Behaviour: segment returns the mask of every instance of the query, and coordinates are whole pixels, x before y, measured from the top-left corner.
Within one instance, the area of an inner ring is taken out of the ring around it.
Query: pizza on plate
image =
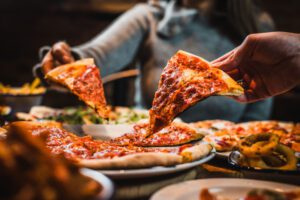
[[[237,148],[241,140],[246,137],[250,135],[269,133],[277,134],[280,138],[280,143],[281,143],[290,147],[296,152],[300,152],[300,125],[295,124],[291,122],[284,122],[272,120],[266,121],[255,121],[235,124],[235,123],[229,121],[219,120],[208,120],[204,121],[200,121],[195,123],[189,123],[199,131],[206,134],[203,140],[210,143],[215,147],[218,152],[222,152],[231,151]]]
[[[190,126],[195,128],[196,129],[200,132],[207,134],[212,134],[216,132],[224,129],[228,129],[232,128],[235,124],[236,123],[226,120],[221,120],[218,119],[214,120],[206,120],[190,123],[189,124]]]
[[[242,123],[240,123],[236,124],[234,129],[235,129],[236,134],[243,136],[244,135],[255,134],[269,132],[276,134],[280,136],[292,132],[294,125],[294,123],[290,122],[284,122],[273,120],[270,120],[266,121],[253,121]]]
[[[208,61],[189,53],[182,51],[178,51],[168,62],[166,67],[164,69],[160,78],[158,89],[155,94],[154,101],[153,99],[152,107],[149,112],[150,120],[149,130],[147,134],[148,136],[160,130],[170,124],[177,115],[201,100],[213,95],[221,95],[238,96],[243,94],[243,88],[225,73],[219,69],[211,67]]]
[[[296,152],[300,152],[300,123],[296,123],[293,128],[292,131],[284,135],[280,138],[280,142],[290,147]]]
[[[176,146],[189,143],[193,141],[201,140],[205,136],[200,132],[198,132],[193,128],[187,124],[179,122],[173,122],[168,126],[146,138],[145,137],[148,129],[149,123],[136,124],[133,128],[134,129],[133,133],[127,133],[120,137],[113,139],[112,142],[117,144],[126,146],[127,145],[131,145],[149,147],[157,147]]]
[[[65,157],[81,166],[100,169],[127,168],[139,168],[157,166],[169,166],[197,160],[208,155],[212,149],[212,145],[205,143],[201,143],[184,145],[177,148],[149,148],[139,147],[131,145],[127,146],[123,146],[110,142],[94,140],[90,136],[80,137],[66,131],[59,126],[45,123],[31,122],[16,122],[9,124],[24,134],[30,134],[37,137],[45,139],[46,147],[54,154],[61,154]]]
[[[100,73],[99,69],[96,66],[93,59],[84,59],[76,62],[60,66],[55,68],[46,74],[46,79],[58,84],[62,85],[66,87],[73,93],[76,95],[89,106],[95,110],[99,115],[104,118],[108,118],[109,110],[106,104],[106,101]]]
[[[223,120],[204,120],[206,121],[195,122],[197,123],[193,123],[190,125],[196,127],[200,132],[200,130],[206,134],[203,140],[212,144],[218,152],[222,152],[231,151],[236,147],[238,146],[240,139],[235,133],[233,130],[234,130],[234,123],[229,121]]]

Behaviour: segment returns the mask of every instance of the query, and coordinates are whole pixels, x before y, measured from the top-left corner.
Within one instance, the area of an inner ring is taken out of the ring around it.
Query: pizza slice
[[[106,104],[106,98],[105,100],[104,90],[99,69],[95,65],[93,59],[84,59],[76,62],[60,66],[52,70],[46,74],[46,79],[66,87],[73,93],[76,95],[89,106],[95,110],[98,115],[104,118],[108,118],[109,110]]]
[[[236,133],[239,135],[244,136],[246,136],[254,134],[267,133],[265,132],[273,133],[279,136],[281,136],[280,137],[292,132],[294,125],[294,123],[292,122],[284,122],[273,120],[268,120],[264,121],[253,121],[241,123],[236,124],[234,128]]]
[[[83,167],[87,167],[101,169],[112,169],[117,168],[121,169],[150,167],[157,166],[169,166],[194,161],[207,156],[211,153],[212,149],[211,145],[207,143],[203,143],[189,144],[174,148],[148,148],[135,146],[131,145],[127,146],[121,146],[115,143],[105,141],[95,140],[91,136],[79,137],[69,132],[54,124],[35,122],[27,122],[18,121],[8,125],[23,134],[30,134],[36,137],[41,138],[45,141],[45,145],[50,152],[56,155],[62,155],[66,158]]]
[[[228,129],[232,128],[235,124],[236,123],[229,121],[225,120],[221,120],[218,119],[214,120],[207,120],[195,122],[189,123],[190,126],[194,128],[199,132],[201,132],[205,134],[206,135],[212,134],[216,132],[224,129]]]
[[[128,133],[120,137],[113,139],[112,142],[124,146],[131,145],[147,147],[157,147],[176,146],[186,144],[195,141],[200,140],[205,136],[201,133],[196,131],[195,129],[184,123],[172,123],[172,124],[155,133],[149,137],[145,138],[149,124],[148,123],[138,124],[133,127],[134,129],[133,133]]]
[[[213,145],[217,151],[218,152],[224,152],[233,150],[238,144],[240,139],[236,134],[234,130],[235,124],[234,122],[223,120],[206,120],[204,121],[199,121],[194,123],[190,123],[189,125],[197,129],[197,131],[201,131],[201,132],[206,134],[203,140]]]
[[[243,88],[225,73],[219,69],[211,67],[208,61],[189,53],[182,51],[178,51],[168,62],[161,75],[159,85],[152,104],[152,107],[149,112],[150,120],[149,130],[147,135],[150,135],[160,130],[172,122],[172,121],[177,115],[198,102],[199,101],[213,95],[219,95],[238,96],[243,94]]]
[[[241,138],[229,129],[222,129],[208,135],[206,135],[203,139],[204,141],[209,143],[213,145],[215,148],[217,152],[225,152],[234,150],[238,145]]]

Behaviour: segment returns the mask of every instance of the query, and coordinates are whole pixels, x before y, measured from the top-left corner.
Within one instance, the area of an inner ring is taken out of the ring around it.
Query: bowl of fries
[[[0,105],[5,105],[11,107],[12,110],[11,113],[20,112],[27,112],[29,111],[31,107],[36,106],[41,104],[43,95],[45,94],[46,90],[46,88],[42,86],[40,81],[37,77],[32,83],[25,83],[23,86],[19,87],[13,87],[0,83]]]

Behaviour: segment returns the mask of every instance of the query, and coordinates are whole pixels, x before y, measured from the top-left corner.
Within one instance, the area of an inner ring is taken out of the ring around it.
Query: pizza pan
[[[238,151],[233,151],[230,155],[228,159],[229,164],[235,169],[239,171],[243,174],[244,177],[248,178],[263,179],[276,181],[295,184],[300,186],[300,164],[298,161],[298,169],[296,170],[288,170],[268,169],[263,169],[244,166],[241,166],[239,160],[240,160],[242,156],[240,152]]]

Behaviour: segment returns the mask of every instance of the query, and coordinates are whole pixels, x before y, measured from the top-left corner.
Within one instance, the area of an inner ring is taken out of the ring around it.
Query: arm
[[[53,45],[52,49],[49,51],[43,59],[42,63],[44,74],[56,66],[70,62],[76,57],[77,59],[91,57],[95,59],[97,65],[101,67],[101,71],[103,76],[120,70],[132,62],[137,54],[140,47],[147,37],[149,37],[155,27],[157,9],[146,4],[141,4],[136,6],[122,15],[109,27],[90,41],[79,46],[71,48],[64,42],[59,42]]]
[[[236,99],[243,102],[252,102],[283,93],[291,89],[300,83],[300,34],[280,32],[271,32],[267,33],[255,34],[249,35],[241,45],[225,55],[212,62],[213,66],[219,67],[237,80],[242,80],[245,84],[245,95]]]
[[[132,9],[127,12],[117,19],[110,27],[90,41],[84,44],[77,47],[72,48],[74,52],[78,53],[82,58],[90,57],[94,58],[98,66],[101,67],[102,74],[105,76],[106,75],[120,70],[132,62],[135,57],[136,56],[141,45],[155,27],[156,20],[153,14],[154,8],[145,4],[141,4],[136,6]]]

